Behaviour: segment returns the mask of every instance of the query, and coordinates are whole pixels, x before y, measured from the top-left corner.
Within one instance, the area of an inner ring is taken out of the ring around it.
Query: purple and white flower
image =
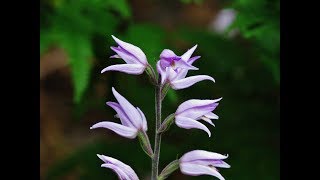
[[[183,155],[179,160],[179,164],[181,172],[184,174],[192,176],[207,175],[215,176],[221,180],[224,180],[224,177],[218,172],[217,167],[224,168],[230,168],[231,166],[222,160],[228,158],[228,155],[223,155],[218,153],[206,151],[204,150],[193,150]]]
[[[183,55],[181,56],[177,56],[172,50],[168,49],[164,49],[161,53],[159,62],[162,69],[164,69],[171,66],[174,70],[175,69],[178,67],[180,67],[186,69],[198,70],[198,68],[193,66],[192,67],[192,63],[187,63],[195,49],[196,49],[197,45],[196,45],[189,50]],[[197,56],[198,58],[201,56]]]
[[[149,66],[146,56],[142,50],[138,47],[129,43],[123,41],[119,39],[112,35],[112,37],[116,42],[119,45],[116,47],[111,47],[111,48],[115,53],[116,51],[116,55],[111,56],[110,58],[119,58],[123,59],[126,63],[127,64],[118,64],[109,66],[105,68],[100,72],[103,73],[107,71],[118,71],[123,72],[128,74],[132,74],[139,75],[143,73],[145,69]]]
[[[140,131],[145,132],[147,131],[147,123],[146,118],[143,112],[137,107],[135,107],[112,87],[112,91],[114,95],[118,102],[107,102],[106,104],[112,108],[117,112],[116,117],[120,117],[121,124],[116,123],[108,121],[99,122],[99,123],[93,125],[90,129],[101,128],[105,128],[109,129],[113,131],[121,136],[132,139],[134,139]]]
[[[191,76],[186,78],[186,77],[188,70],[198,70],[198,68],[193,66],[192,67],[193,62],[200,58],[200,56],[191,57],[191,56],[197,47],[197,45],[195,45],[185,53],[181,56],[177,56],[174,52],[168,49],[163,50],[161,54],[160,55],[160,59],[157,63],[157,70],[158,72],[161,76],[161,84],[165,84],[168,83],[174,90],[183,89],[189,87],[198,82],[204,80],[210,80],[214,82],[215,82],[213,78],[209,76],[205,75],[201,75]]]
[[[194,99],[188,100],[182,103],[177,109],[175,113],[175,122],[177,126],[183,128],[188,129],[195,128],[203,130],[208,133],[209,137],[211,136],[211,133],[209,129],[198,120],[203,120],[210,124],[214,126],[214,125],[211,119],[216,119],[220,118],[215,114],[211,112],[217,107],[219,103],[216,103],[222,99],[223,98],[218,98],[220,99],[208,100],[204,100]]]
[[[108,168],[114,171],[118,176],[120,180],[139,180],[138,176],[137,175],[131,167],[118,160],[111,157],[105,156],[106,155],[101,155],[97,154],[97,155],[104,163],[100,166],[103,167]]]

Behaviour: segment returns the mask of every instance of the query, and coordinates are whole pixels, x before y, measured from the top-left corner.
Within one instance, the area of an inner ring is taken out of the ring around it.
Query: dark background
[[[41,179],[116,179],[116,175],[111,170],[100,167],[101,162],[95,154],[104,154],[118,159],[131,166],[141,179],[149,179],[151,166],[151,161],[140,148],[137,139],[133,140],[126,139],[104,129],[89,130],[90,125],[103,120],[118,121],[112,116],[116,113],[105,105],[106,101],[114,100],[111,91],[112,85],[134,105],[139,107],[145,113],[148,123],[148,134],[153,145],[154,127],[154,91],[145,74],[139,76],[129,75],[117,72],[99,73],[104,67],[124,61],[108,57],[113,54],[109,47],[115,45],[111,33],[125,41],[139,46],[147,55],[149,63],[154,66],[163,48],[173,49],[177,55],[181,55],[195,44],[199,45],[194,54],[202,56],[194,65],[201,70],[190,72],[188,76],[198,74],[206,74],[215,78],[216,84],[206,81],[198,83],[187,89],[169,92],[163,104],[163,118],[175,111],[179,104],[191,98],[223,98],[215,113],[221,118],[215,121],[216,128],[208,125],[213,137],[209,138],[202,130],[187,130],[179,128],[175,125],[163,136],[161,151],[160,170],[167,164],[176,158],[193,149],[202,149],[230,155],[226,161],[231,165],[231,169],[221,169],[222,175],[227,179],[257,179],[261,180],[280,179],[279,170],[280,112],[279,108],[280,100],[279,88],[280,84],[279,65],[280,44],[279,23],[279,1],[247,0],[212,1],[206,0],[166,0],[162,1],[148,0],[93,0],[89,1],[81,0],[42,0],[40,4],[40,85],[40,173]],[[220,13],[224,8],[233,9],[236,13],[234,22],[221,33],[214,25]],[[178,170],[167,179],[216,179],[209,176],[194,177],[182,175]]]

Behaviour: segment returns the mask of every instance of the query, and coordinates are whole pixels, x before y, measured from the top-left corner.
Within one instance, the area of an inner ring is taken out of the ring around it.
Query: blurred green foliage
[[[89,0],[54,0],[50,1],[43,1],[40,7],[40,20],[41,24],[40,31],[40,54],[42,54],[50,47],[54,45],[63,48],[67,53],[69,57],[69,61],[71,68],[74,87],[74,101],[79,103],[89,83],[90,72],[92,64],[90,63],[90,59],[93,58],[93,53],[92,40],[94,36],[99,35],[103,37],[114,33],[117,26],[120,22],[121,19],[128,18],[131,16],[131,12],[126,0]]]
[[[237,13],[236,20],[230,29],[237,28],[242,36],[230,39],[209,31],[193,27],[177,26],[174,31],[167,31],[157,23],[139,23],[133,22],[132,11],[127,1],[123,0],[56,0],[54,1],[41,1],[40,54],[45,53],[49,47],[56,46],[62,47],[68,54],[71,67],[74,86],[74,101],[84,105],[77,110],[82,112],[89,108],[94,109],[103,109],[106,114],[106,119],[111,120],[114,113],[112,109],[104,106],[105,99],[94,99],[89,94],[94,92],[90,84],[101,80],[103,75],[107,77],[105,84],[108,90],[108,100],[113,100],[110,89],[112,85],[133,104],[141,108],[148,120],[148,134],[153,145],[154,119],[154,105],[153,88],[149,83],[146,75],[136,76],[113,72],[101,75],[100,70],[109,65],[117,63],[118,59],[106,60],[112,53],[108,47],[115,44],[110,36],[112,34],[141,48],[147,56],[149,63],[154,67],[163,48],[168,48],[180,55],[197,43],[199,46],[193,55],[201,55],[200,59],[195,62],[195,66],[199,67],[201,71],[192,71],[187,75],[207,74],[215,78],[216,83],[206,82],[201,82],[187,89],[175,91],[170,90],[163,104],[163,118],[175,111],[178,105],[184,101],[193,98],[202,99],[224,97],[216,111],[221,118],[215,122],[216,128],[210,127],[213,137],[208,138],[204,132],[197,130],[185,130],[172,125],[170,130],[165,133],[162,143],[160,169],[170,162],[188,151],[195,149],[202,149],[230,154],[227,162],[231,165],[231,169],[221,171],[225,178],[242,180],[255,179],[263,180],[280,179],[279,174],[279,85],[280,81],[279,68],[280,37],[279,32],[279,0],[264,1],[260,0],[244,0],[226,1],[226,6],[236,9]],[[76,171],[82,179],[115,179],[116,175],[109,170],[100,168],[101,163],[96,154],[106,154],[123,161],[131,166],[141,178],[147,176],[150,171],[150,161],[139,146],[138,140],[129,140],[116,136],[112,132],[100,130],[109,136],[79,147],[72,153],[56,162],[48,171],[46,179],[60,179],[65,175]],[[192,177],[188,176],[180,176],[184,179],[209,179],[209,176]],[[193,1],[189,0],[180,0],[182,6]],[[97,58],[97,64],[91,64],[90,58]],[[88,131],[88,136],[101,131]],[[180,174],[176,171],[169,179]]]
[[[235,9],[237,12],[236,20],[230,28],[237,28],[246,39],[251,43],[252,43],[251,47],[255,54],[265,65],[271,72],[275,80],[279,85],[280,81],[280,72],[279,68],[280,60],[280,8],[280,0],[271,0],[267,1],[261,0],[236,0],[232,3],[231,7]]]

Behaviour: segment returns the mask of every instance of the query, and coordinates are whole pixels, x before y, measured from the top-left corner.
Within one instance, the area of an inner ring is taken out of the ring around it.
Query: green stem
[[[155,93],[155,107],[156,119],[155,136],[154,155],[152,159],[152,169],[151,180],[157,180],[158,175],[158,171],[160,152],[161,138],[161,134],[157,132],[161,125],[161,105],[162,101],[161,86],[161,80],[162,79],[158,78],[158,82],[156,86]]]

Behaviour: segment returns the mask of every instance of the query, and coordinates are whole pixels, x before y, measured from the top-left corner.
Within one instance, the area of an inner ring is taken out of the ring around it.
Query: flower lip
[[[165,49],[161,52],[160,57],[160,61],[161,67],[165,69],[165,68],[170,66],[174,67],[175,65],[175,61],[180,61],[181,59],[181,57],[177,56],[173,51],[168,49]]]
[[[180,66],[180,68],[184,68],[192,70],[198,70],[198,68],[193,66],[186,61],[190,59],[189,54],[191,57],[190,50],[188,52],[181,56],[177,56],[172,50],[168,49],[165,49],[161,52],[160,57],[161,66],[164,70],[167,67],[171,66],[174,70],[177,70]]]
[[[162,57],[162,59],[168,61],[172,63],[174,63],[174,61],[178,61],[181,60],[181,57],[175,56],[177,57]]]

